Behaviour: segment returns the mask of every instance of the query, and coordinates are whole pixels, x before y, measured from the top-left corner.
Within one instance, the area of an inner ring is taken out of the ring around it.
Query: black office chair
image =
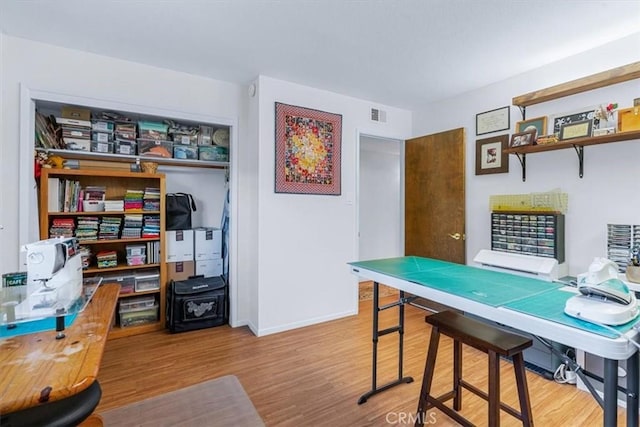
[[[88,388],[72,396],[56,401],[46,403],[30,408],[6,414],[0,414],[0,427],[66,427],[77,426],[91,415],[99,403],[101,396],[101,389],[98,381],[96,379]]]

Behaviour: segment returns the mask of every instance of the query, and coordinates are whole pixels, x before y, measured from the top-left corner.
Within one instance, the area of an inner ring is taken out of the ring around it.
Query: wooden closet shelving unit
[[[160,232],[158,238],[146,238],[103,240],[80,240],[80,244],[89,246],[93,253],[103,250],[115,250],[118,254],[118,267],[98,268],[94,262],[82,273],[86,277],[100,275],[105,273],[130,272],[134,270],[157,269],[159,273],[159,289],[132,293],[120,294],[119,300],[142,295],[154,295],[158,308],[158,321],[151,323],[123,327],[116,322],[108,337],[115,338],[165,329],[165,314],[167,272],[164,253],[165,243],[165,174],[140,173],[116,170],[84,169],[42,169],[39,195],[40,215],[40,239],[49,239],[50,226],[55,218],[72,218],[76,219],[90,216],[102,218],[116,216],[124,219],[125,214],[133,213],[158,215],[160,219]],[[130,210],[126,211],[76,212],[60,212],[48,210],[50,195],[49,178],[55,178],[79,181],[81,188],[92,186],[106,186],[106,200],[123,199],[127,190],[143,190],[148,187],[160,188],[160,211]],[[126,265],[126,244],[140,243],[159,242],[159,262],[135,266]]]

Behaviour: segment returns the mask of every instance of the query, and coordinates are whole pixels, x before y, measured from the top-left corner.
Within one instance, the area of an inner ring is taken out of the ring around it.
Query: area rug
[[[132,427],[137,426],[182,426],[239,427],[264,427],[265,425],[256,410],[236,376],[229,375],[130,404],[125,406],[100,413],[104,426]]]

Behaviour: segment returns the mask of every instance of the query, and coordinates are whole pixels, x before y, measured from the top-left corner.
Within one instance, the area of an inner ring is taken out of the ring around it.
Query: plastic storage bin
[[[171,141],[155,140],[142,139],[138,139],[138,154],[143,156],[156,157],[168,158],[172,158],[173,150],[173,144]]]

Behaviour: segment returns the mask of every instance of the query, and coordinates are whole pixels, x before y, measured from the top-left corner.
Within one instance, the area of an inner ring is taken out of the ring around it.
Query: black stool
[[[427,408],[436,407],[463,426],[474,426],[459,414],[462,404],[462,387],[481,397],[489,403],[488,425],[491,427],[500,425],[500,409],[521,420],[524,426],[533,426],[533,422],[525,372],[524,358],[522,352],[533,344],[531,339],[499,329],[469,318],[452,311],[443,311],[426,317],[426,322],[432,325],[432,330],[419,401],[415,426],[424,426]],[[454,340],[453,390],[436,398],[430,394],[437,353],[440,333],[450,337]],[[488,354],[488,394],[462,379],[462,344],[468,345]],[[511,357],[513,361],[521,413],[500,401],[499,366],[500,356]],[[443,403],[453,398],[453,410]]]
[[[101,397],[101,387],[96,379],[88,388],[76,394],[60,400],[44,403],[34,407],[6,414],[0,414],[0,426],[5,427],[32,427],[36,426],[59,427],[63,427],[76,426],[89,417],[97,406]]]

